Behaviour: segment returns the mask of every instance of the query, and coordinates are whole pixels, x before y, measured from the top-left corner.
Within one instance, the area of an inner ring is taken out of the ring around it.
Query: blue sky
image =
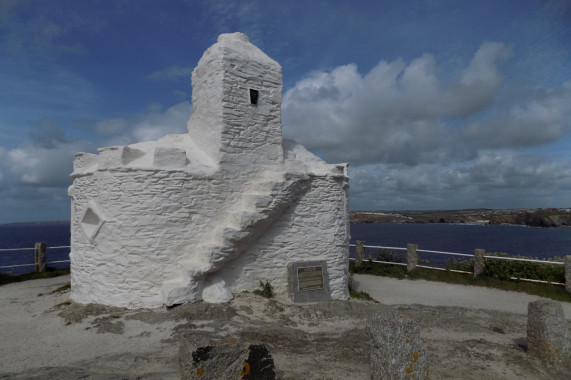
[[[128,144],[186,131],[186,122],[192,111],[190,75],[205,49],[214,43],[219,34],[239,31],[283,66],[284,92],[282,111],[284,137],[295,139],[330,163],[349,162],[351,209],[449,209],[456,208],[571,207],[571,0],[470,1],[448,0],[402,1],[291,1],[105,0],[0,0],[0,222],[69,219],[69,198],[66,194],[75,151],[95,152],[97,147]]]

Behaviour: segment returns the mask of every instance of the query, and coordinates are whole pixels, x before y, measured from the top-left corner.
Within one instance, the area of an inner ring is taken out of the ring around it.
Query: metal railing
[[[34,267],[38,265],[38,262],[27,264],[19,264],[0,266],[0,269],[7,269],[27,267]],[[29,251],[36,251],[37,248],[4,248],[0,249],[0,253],[10,252]],[[55,264],[70,263],[70,260],[59,260],[55,261],[46,261],[45,264]],[[53,247],[46,247],[45,250],[54,249],[61,249],[70,248],[70,246],[55,246]]]
[[[564,262],[544,260],[531,259],[510,257],[489,255],[484,255],[484,259],[492,259],[516,261],[545,264],[565,265]],[[432,254],[438,254],[454,256],[467,257],[474,259],[476,255],[461,253],[440,251],[419,249],[416,249],[416,252],[422,252]],[[417,265],[414,267],[437,270],[468,274],[473,274],[473,272],[453,269],[448,269],[439,267],[422,265]],[[511,277],[510,279],[537,283],[541,283],[564,286],[564,283],[524,278]],[[395,250],[407,251],[408,247],[397,247],[381,246],[363,245],[364,248]],[[407,263],[376,260],[371,260],[371,262],[376,263],[394,265],[407,266]],[[349,244],[350,247],[356,247],[356,244]],[[355,261],[355,258],[350,258],[351,261]]]

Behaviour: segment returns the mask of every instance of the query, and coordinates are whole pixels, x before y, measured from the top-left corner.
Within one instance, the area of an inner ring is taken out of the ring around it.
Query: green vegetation
[[[358,291],[350,290],[350,297],[356,299],[360,299],[368,301],[372,301],[376,302],[370,295],[369,293],[362,291]]]
[[[253,293],[261,296],[267,298],[273,298],[273,288],[270,283],[266,280],[265,285],[261,280],[260,283],[260,289],[257,289],[253,291]]]
[[[350,213],[350,219],[352,223],[464,223],[491,224],[504,224],[525,225],[537,227],[564,227],[571,226],[571,213],[564,209],[511,209],[503,210],[481,209],[466,209],[464,210],[423,210],[389,211],[355,211]]]
[[[40,273],[36,272],[32,272],[18,275],[4,274],[0,274],[0,285],[3,285],[11,283],[24,281],[38,279],[57,277],[62,275],[66,275],[70,273],[70,268],[56,268],[48,267],[45,272]]]
[[[350,281],[349,284],[349,288],[350,298],[356,299],[360,299],[368,301],[379,302],[377,301],[371,297],[369,293],[362,291],[357,291],[352,288],[352,281]]]
[[[565,279],[564,266],[557,264],[547,264],[519,261],[495,259],[486,259],[484,276],[496,278],[503,280],[508,280],[513,277],[518,278],[538,280],[553,282],[564,283]],[[469,261],[454,259],[446,264],[446,269],[453,269],[473,272],[473,262]],[[511,256],[505,253],[487,253],[486,256],[509,257],[523,259],[532,259],[537,260],[538,258],[517,255]],[[565,258],[556,257],[548,258],[548,261],[555,262],[563,262]]]
[[[571,302],[571,294],[567,293],[563,286],[528,282],[516,280],[509,280],[509,277],[525,277],[516,275],[526,273],[525,278],[536,279],[530,275],[535,273],[543,279],[550,278],[559,280],[553,282],[562,282],[559,272],[564,269],[562,265],[537,264],[513,261],[486,259],[486,265],[487,269],[482,276],[475,278],[470,274],[465,274],[453,272],[421,268],[417,268],[409,274],[406,273],[406,267],[397,265],[373,263],[372,260],[364,261],[360,268],[355,268],[354,263],[350,262],[350,272],[354,273],[386,276],[401,279],[407,278],[413,280],[419,279],[456,284],[489,287],[510,291],[516,291],[548,298],[560,301]],[[466,270],[470,272],[473,268],[473,264],[465,261],[454,261],[447,264],[447,269]],[[528,265],[539,268],[530,269]]]
[[[496,277],[502,279],[508,279],[511,277],[522,278],[564,283],[565,281],[564,265],[552,264],[542,264],[529,262],[488,259],[486,261],[484,276]],[[563,262],[565,258],[549,258],[548,261]],[[504,253],[493,253],[489,255],[504,257],[509,257]],[[516,258],[533,259],[530,257],[516,255],[517,256],[510,256]]]
[[[51,292],[51,294],[59,293],[63,293],[67,291],[71,290],[71,283],[69,282],[64,285],[63,285]]]

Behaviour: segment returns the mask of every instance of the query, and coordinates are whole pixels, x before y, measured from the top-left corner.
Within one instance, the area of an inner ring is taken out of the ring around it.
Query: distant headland
[[[61,220],[59,221],[35,221],[15,222],[0,224],[6,226],[10,225],[40,225],[51,224],[49,225],[58,224],[69,224],[71,220]]]
[[[494,225],[506,224],[509,225],[522,225],[536,227],[571,227],[571,208],[547,208],[527,209],[523,208],[521,209],[474,209],[452,210],[418,210],[396,211],[354,211],[350,213],[350,219],[352,223],[448,223]]]

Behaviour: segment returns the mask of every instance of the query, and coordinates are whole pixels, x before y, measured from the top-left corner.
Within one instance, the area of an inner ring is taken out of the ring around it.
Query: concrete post
[[[527,353],[531,356],[538,358],[548,364],[556,366],[562,362],[566,349],[567,324],[562,306],[559,302],[551,300],[539,300],[528,303],[528,310],[527,337],[528,342],[527,349]]]
[[[565,256],[564,270],[565,274],[565,290],[570,293],[571,293],[571,255],[566,255],[568,256]]]
[[[46,243],[44,242],[36,242],[35,245],[35,251],[34,255],[35,259],[35,271],[38,272],[45,272],[46,268]]]
[[[418,263],[418,245],[416,244],[407,244],[407,273],[409,273],[416,268],[416,267]]]
[[[356,240],[355,261],[355,267],[357,267],[361,266],[363,261],[365,257],[365,251],[364,247],[365,241]]]
[[[485,259],[484,257],[486,252],[485,249],[476,249],[475,251],[474,264],[474,277],[478,277],[479,276],[484,272],[485,264]]]

